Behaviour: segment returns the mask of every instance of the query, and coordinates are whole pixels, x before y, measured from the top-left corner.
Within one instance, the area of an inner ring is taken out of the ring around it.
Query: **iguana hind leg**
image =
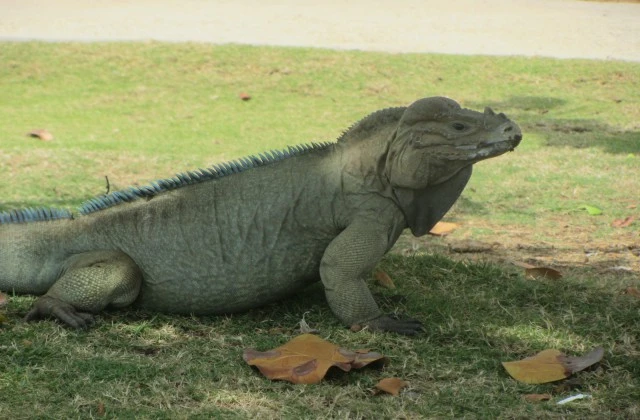
[[[93,323],[93,313],[97,313],[109,305],[119,307],[126,306],[132,303],[138,295],[140,289],[142,278],[141,272],[133,260],[125,254],[119,251],[93,251],[72,256],[66,263],[61,276],[48,291],[45,295],[39,298],[25,318],[27,321],[47,317],[53,317],[74,328],[86,328]]]

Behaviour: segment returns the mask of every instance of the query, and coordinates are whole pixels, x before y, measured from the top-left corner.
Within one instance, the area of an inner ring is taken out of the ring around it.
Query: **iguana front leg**
[[[365,281],[378,262],[398,237],[399,231],[383,224],[378,220],[360,220],[351,224],[332,241],[327,248],[321,261],[320,274],[325,290],[327,300],[333,312],[341,321],[350,326],[356,324],[366,326],[373,330],[389,331],[409,335],[414,335],[422,330],[422,325],[419,321],[411,319],[405,320],[399,320],[383,314],[376,303]]]
[[[86,328],[93,323],[92,313],[97,313],[109,305],[118,307],[130,305],[136,298],[140,289],[142,278],[140,270],[130,257],[120,251],[96,251],[74,255],[68,260],[61,276],[48,291],[45,295],[38,298],[25,318],[28,321],[46,317],[54,317],[74,328]]]

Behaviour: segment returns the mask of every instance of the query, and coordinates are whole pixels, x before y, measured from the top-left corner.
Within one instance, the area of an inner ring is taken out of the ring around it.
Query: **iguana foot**
[[[77,311],[72,305],[59,299],[46,295],[38,298],[31,309],[25,317],[25,321],[31,321],[43,318],[53,317],[73,328],[80,329],[86,329],[94,323],[93,315],[89,313]]]
[[[374,331],[387,331],[405,335],[415,335],[425,330],[424,329],[422,323],[415,319],[410,318],[401,320],[391,316],[383,315],[365,323],[369,327],[368,328]]]

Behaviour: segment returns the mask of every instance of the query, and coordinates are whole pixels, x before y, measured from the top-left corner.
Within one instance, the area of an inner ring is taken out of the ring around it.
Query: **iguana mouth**
[[[497,141],[491,142],[483,142],[471,144],[453,146],[457,149],[462,150],[475,150],[487,148],[496,148],[496,146],[501,146],[505,144],[510,144],[511,146],[508,151],[513,151],[518,145],[522,139],[522,135],[517,135],[511,138],[504,140]]]

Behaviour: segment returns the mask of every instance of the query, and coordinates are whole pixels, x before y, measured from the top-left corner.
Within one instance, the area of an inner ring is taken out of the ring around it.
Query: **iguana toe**
[[[78,311],[70,304],[61,300],[45,295],[37,299],[32,308],[25,317],[25,321],[31,321],[44,318],[52,317],[57,319],[70,327],[77,329],[85,329],[91,326],[94,322],[93,315],[88,313]]]
[[[384,315],[367,322],[366,324],[372,331],[387,331],[405,335],[415,335],[425,330],[424,329],[422,323],[415,319],[409,318],[400,320],[391,316]]]

